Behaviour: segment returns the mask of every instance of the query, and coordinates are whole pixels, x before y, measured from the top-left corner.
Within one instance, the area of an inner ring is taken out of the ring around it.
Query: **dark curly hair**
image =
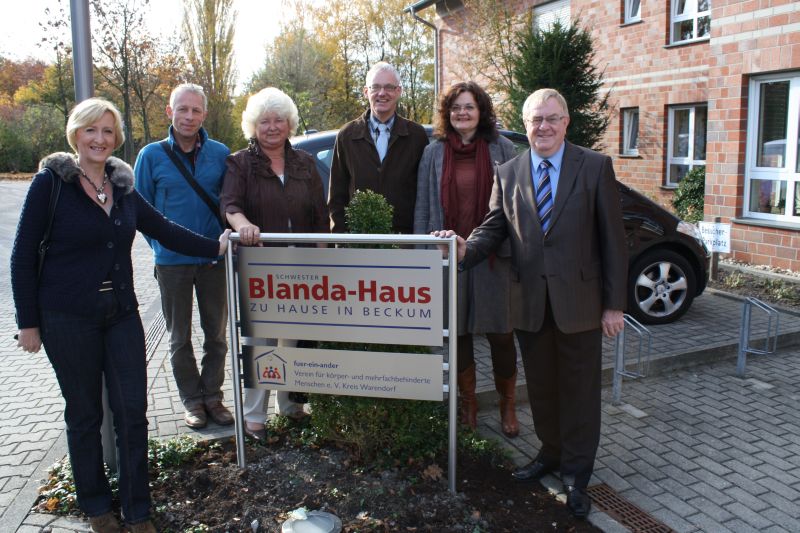
[[[434,137],[441,140],[445,139],[448,133],[455,131],[450,121],[450,110],[454,101],[464,92],[470,92],[476,100],[479,113],[479,120],[476,134],[489,142],[494,141],[498,135],[496,117],[491,99],[485,90],[479,85],[473,81],[455,83],[445,92],[441,95],[437,112],[434,122]]]

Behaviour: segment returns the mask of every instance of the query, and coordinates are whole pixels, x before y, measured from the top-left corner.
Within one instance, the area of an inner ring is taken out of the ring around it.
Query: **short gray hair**
[[[299,121],[299,115],[297,107],[291,98],[282,91],[274,87],[268,87],[248,97],[246,107],[242,114],[242,120],[241,125],[243,133],[246,139],[251,139],[255,137],[255,131],[256,123],[263,114],[270,112],[274,113],[280,117],[288,120],[289,126],[289,136],[293,136],[296,131]]]
[[[401,85],[401,78],[399,73],[395,67],[390,64],[386,62],[381,61],[376,63],[371,67],[367,73],[366,78],[366,87],[369,87],[372,83],[372,81],[376,75],[380,72],[385,71],[390,72],[395,78],[398,85]]]
[[[207,111],[207,97],[202,86],[190,83],[184,83],[175,87],[170,94],[169,103],[170,107],[174,109],[175,105],[175,101],[180,93],[185,92],[192,92],[202,97],[203,103],[203,110]]]
[[[532,118],[533,108],[534,108],[544,103],[551,98],[555,98],[558,103],[564,112],[565,116],[569,117],[569,112],[567,103],[563,96],[556,90],[551,88],[542,88],[530,94],[524,103],[522,113],[523,121],[527,121]]]

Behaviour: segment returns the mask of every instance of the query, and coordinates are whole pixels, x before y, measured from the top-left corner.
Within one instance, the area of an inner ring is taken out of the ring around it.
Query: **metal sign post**
[[[457,417],[456,370],[457,269],[454,261],[441,259],[439,250],[415,249],[413,245],[447,247],[450,257],[456,257],[456,239],[410,235],[298,234],[260,234],[260,242],[296,243],[381,244],[405,245],[403,249],[326,248],[306,247],[240,247],[236,262],[230,245],[226,255],[231,361],[234,377],[234,398],[238,465],[246,466],[241,383],[256,387],[300,392],[441,401],[448,392],[448,482],[450,491],[455,491]],[[446,363],[441,353],[432,355],[296,348],[288,346],[265,346],[266,339],[295,339],[411,345],[443,346],[445,336],[448,340]],[[442,267],[448,268],[448,327],[444,330]],[[232,233],[230,243],[240,242],[238,233]],[[449,372],[446,386],[442,379],[444,371]]]

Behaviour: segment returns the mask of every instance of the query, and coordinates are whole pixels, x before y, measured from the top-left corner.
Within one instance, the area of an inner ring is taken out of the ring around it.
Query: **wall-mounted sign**
[[[441,253],[437,250],[395,249],[336,249],[239,246],[238,275],[242,336],[293,339],[364,342],[370,343],[443,346],[443,282]]]

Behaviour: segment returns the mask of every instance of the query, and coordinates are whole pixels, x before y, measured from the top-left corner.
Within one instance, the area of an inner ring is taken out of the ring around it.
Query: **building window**
[[[639,115],[638,107],[630,109],[623,109],[623,134],[622,155],[633,156],[638,156]]]
[[[641,20],[641,5],[640,0],[624,0],[624,23],[630,23],[637,22]]]
[[[668,137],[667,186],[676,186],[689,170],[696,166],[705,166],[706,148],[707,106],[703,105],[695,106],[677,106],[669,109]]]
[[[710,17],[711,11],[710,0],[672,0],[671,25],[672,23],[671,39],[671,43],[679,43],[707,38],[710,36]]]
[[[747,157],[745,195],[745,214],[750,217],[792,222],[800,222],[800,135],[800,72],[752,79],[750,83],[749,110],[747,134]]]
[[[537,30],[546,31],[550,29],[557,20],[563,28],[567,28],[571,25],[570,16],[570,4],[569,0],[559,0],[539,6],[533,8],[533,25]]]

